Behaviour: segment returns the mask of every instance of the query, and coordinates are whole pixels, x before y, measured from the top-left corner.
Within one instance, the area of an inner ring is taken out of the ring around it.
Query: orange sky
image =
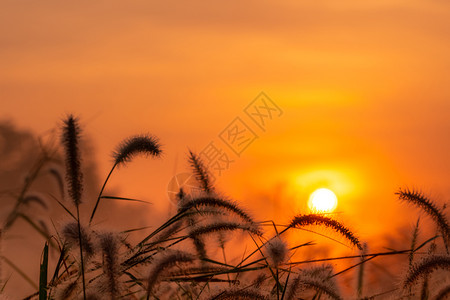
[[[383,232],[383,225],[401,211],[393,193],[401,186],[421,187],[441,203],[449,200],[450,190],[450,88],[448,82],[450,71],[450,4],[445,1],[271,1],[161,1],[46,2],[6,0],[0,4],[0,119],[12,119],[21,127],[42,134],[68,113],[79,115],[89,138],[93,141],[102,177],[109,171],[111,151],[122,138],[134,133],[149,132],[160,137],[165,149],[164,159],[155,162],[137,161],[113,176],[110,187],[120,188],[121,195],[144,198],[157,203],[153,209],[164,211],[170,205],[165,195],[166,186],[173,175],[186,169],[185,159],[188,147],[198,152],[211,141],[237,116],[245,116],[243,110],[262,90],[284,111],[282,116],[271,121],[266,132],[257,131],[259,137],[218,181],[223,192],[242,200],[261,218],[275,218],[283,222],[304,208],[309,194],[315,187],[331,187],[339,197],[338,215],[357,228],[361,236]],[[406,224],[414,224],[415,214],[406,216]]]

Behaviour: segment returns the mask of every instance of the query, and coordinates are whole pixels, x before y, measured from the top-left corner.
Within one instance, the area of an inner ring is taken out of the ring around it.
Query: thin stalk
[[[85,276],[84,264],[83,255],[82,244],[81,233],[81,229],[79,213],[79,206],[77,205],[76,207],[77,211],[77,215],[78,233],[79,244],[80,250],[81,268],[82,277],[83,295],[83,299],[86,300],[86,295]]]
[[[277,296],[277,300],[280,300],[279,289],[279,283],[278,285],[279,279],[279,270],[277,266],[276,269],[276,279],[277,283],[276,286]]]
[[[346,259],[359,258],[362,256],[360,255],[350,255],[352,256],[347,256],[328,258],[318,259],[301,261],[297,262],[292,262],[288,264],[290,265],[296,265],[308,263],[322,262],[327,261],[339,260]],[[386,252],[382,252],[366,254],[366,257],[371,256],[380,256],[391,255],[404,254],[408,254],[413,250],[409,249],[406,249],[408,250],[392,251]]]
[[[105,180],[103,185],[98,196],[97,200],[91,215],[90,217],[89,224],[90,225],[93,219],[97,209],[103,192],[110,177],[114,170],[117,165],[117,163],[115,163],[107,176],[106,180]]]

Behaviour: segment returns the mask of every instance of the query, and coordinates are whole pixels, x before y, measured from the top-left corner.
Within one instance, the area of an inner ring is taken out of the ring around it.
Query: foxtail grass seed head
[[[343,299],[335,288],[335,287],[330,285],[325,282],[319,280],[313,279],[304,278],[301,282],[304,287],[307,288],[315,290],[317,292],[322,293],[335,300],[341,300]]]
[[[216,196],[202,196],[200,197],[190,198],[186,197],[182,203],[179,211],[182,212],[186,211],[190,209],[196,209],[202,206],[208,206],[215,207],[224,211],[227,211],[241,218],[242,220],[251,224],[257,224],[250,215],[235,202],[224,198],[220,198]]]
[[[330,279],[330,277],[333,273],[333,266],[329,264],[325,264],[317,266],[311,268],[305,269],[302,270],[302,274],[304,277],[313,278],[324,281],[326,280],[330,283],[334,283],[334,280]]]
[[[131,161],[136,155],[142,154],[142,155],[158,157],[162,153],[161,147],[157,138],[153,136],[149,135],[136,135],[138,136],[133,136],[122,141],[113,155],[116,165],[124,164]]]
[[[196,154],[191,151],[189,151],[189,161],[191,165],[196,179],[199,183],[203,191],[207,192],[205,193],[210,193],[214,192],[214,188],[207,168],[205,166],[201,159]]]
[[[73,294],[77,292],[76,291],[78,286],[77,280],[73,280],[75,281],[69,282],[69,283],[64,285],[61,289],[57,290],[56,297],[57,300],[64,300],[73,298]]]
[[[311,225],[315,225],[328,227],[341,234],[345,238],[354,246],[356,246],[359,250],[363,249],[361,244],[359,240],[351,230],[343,225],[339,222],[328,217],[318,214],[309,214],[305,215],[298,215],[294,217],[289,226],[290,228],[301,227]]]
[[[78,124],[78,120],[71,115],[70,114],[64,122],[62,138],[62,143],[64,147],[65,152],[66,174],[66,178],[68,182],[69,188],[69,194],[77,207],[81,202],[83,187],[82,183],[83,177],[81,169],[81,158],[79,148],[79,144],[80,134],[81,130]]]
[[[180,263],[190,263],[194,261],[194,255],[181,251],[175,250],[173,251],[168,251],[166,252],[153,262],[147,281],[147,292],[149,296],[153,289],[160,279],[160,275],[165,271],[174,266]]]
[[[65,241],[69,247],[79,246],[79,238],[78,223],[74,221],[66,224],[62,229],[62,235]],[[94,245],[92,241],[91,235],[84,227],[80,225],[81,233],[81,242],[83,251],[87,258],[93,255],[95,250]]]
[[[253,281],[251,285],[252,286],[254,286],[256,288],[260,288],[266,280],[267,278],[265,274],[263,273],[261,273],[257,275],[257,276]]]
[[[288,300],[292,300],[296,299],[296,295],[298,291],[300,291],[302,287],[301,282],[301,276],[299,275],[297,276],[296,276],[292,279],[290,279],[289,284],[286,289],[286,297],[284,297]]]
[[[417,190],[411,189],[400,189],[396,194],[398,195],[399,199],[406,202],[414,205],[421,209],[433,219],[442,233],[445,242],[447,247],[450,239],[450,227],[445,216],[443,211],[436,206],[432,201],[421,192]]]
[[[103,270],[106,277],[106,289],[109,294],[110,299],[114,299],[119,298],[120,288],[120,284],[118,278],[120,274],[119,265],[119,239],[115,234],[111,233],[104,233],[99,235],[99,242],[103,255]]]
[[[332,273],[333,273],[333,269],[331,265],[326,264],[324,265],[315,267],[307,269],[301,270],[299,274],[292,279],[287,288],[286,295],[286,299],[289,300],[298,299],[299,295],[299,292],[309,289],[315,290],[316,292],[321,293],[327,296],[332,299],[339,300],[343,299],[338,291],[336,281],[332,278],[330,278]]]
[[[189,238],[193,238],[214,233],[230,231],[240,230],[248,232],[255,235],[262,236],[262,232],[257,227],[247,224],[242,224],[240,223],[223,221],[205,225],[198,225],[193,228],[189,233]]]
[[[284,263],[288,256],[289,251],[286,243],[287,242],[283,241],[278,235],[275,237],[267,243],[266,248],[267,255],[271,264],[277,268],[280,264]]]
[[[413,284],[419,279],[424,277],[436,270],[441,269],[449,271],[450,269],[450,256],[433,255],[429,255],[421,260],[421,261],[417,263],[412,265],[409,269],[403,282],[403,287],[406,288],[410,287]]]

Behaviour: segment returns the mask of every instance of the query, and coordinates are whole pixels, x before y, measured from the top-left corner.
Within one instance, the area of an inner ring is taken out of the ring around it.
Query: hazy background
[[[239,158],[228,152],[235,161],[216,182],[221,190],[244,203],[260,220],[271,218],[285,224],[293,214],[305,212],[308,195],[318,187],[329,187],[339,197],[338,216],[373,244],[372,250],[384,246],[388,235],[395,240],[397,227],[411,228],[417,217],[416,211],[407,209],[397,202],[394,192],[405,186],[421,188],[442,205],[450,199],[450,88],[448,81],[450,74],[450,4],[445,1],[282,1],[163,1],[107,1],[47,2],[3,0],[0,5],[0,119],[12,121],[21,130],[28,130],[39,136],[58,126],[67,113],[78,115],[93,150],[86,155],[98,165],[97,175],[104,179],[111,165],[110,154],[120,140],[134,133],[148,132],[160,137],[164,150],[164,158],[154,161],[139,159],[114,173],[109,186],[118,195],[149,200],[155,204],[144,211],[140,224],[153,223],[156,216],[166,216],[173,207],[166,194],[166,188],[173,175],[187,170],[186,157],[188,148],[199,152],[211,141],[220,142],[218,136],[236,116],[245,119],[244,108],[263,90],[283,111],[283,115],[268,122],[266,132],[251,124],[259,137]],[[10,141],[0,138],[0,148]]]

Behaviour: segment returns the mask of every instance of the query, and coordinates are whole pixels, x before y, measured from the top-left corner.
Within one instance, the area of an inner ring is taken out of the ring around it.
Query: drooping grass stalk
[[[328,217],[322,215],[316,214],[308,214],[306,215],[298,215],[294,217],[290,224],[288,228],[292,228],[305,226],[312,225],[319,225],[328,227],[334,230],[339,233],[349,241],[360,250],[362,250],[362,246],[358,239],[351,230],[343,225],[339,222]]]
[[[136,155],[141,154],[149,156],[156,157],[160,156],[161,152],[161,147],[157,138],[149,135],[137,135],[126,139],[120,143],[115,152],[113,153],[114,163],[103,184],[96,201],[94,208],[90,217],[89,224],[91,224],[97,210],[102,195],[107,183],[116,167],[127,163],[131,161]]]
[[[243,230],[261,237],[262,233],[259,229],[252,226],[247,225],[233,222],[222,221],[224,222],[220,222],[194,227],[189,233],[189,237],[192,238],[217,232]]]
[[[403,287],[406,288],[410,286],[414,283],[420,278],[423,278],[435,270],[439,269],[450,270],[450,257],[446,256],[435,255],[431,255],[426,257],[419,262],[414,265],[407,273],[405,278],[403,282]]]
[[[450,238],[450,227],[448,223],[447,219],[442,210],[437,207],[432,201],[421,192],[417,190],[401,189],[396,193],[399,197],[399,199],[406,202],[414,205],[420,208],[434,220],[441,232],[444,243],[448,253],[449,249],[448,245]]]
[[[211,196],[203,196],[191,198],[184,201],[182,205],[179,209],[179,213],[185,212],[191,209],[195,209],[199,207],[206,206],[216,207],[219,209],[225,210],[234,214],[242,219],[242,220],[251,224],[257,224],[254,220],[244,209],[240,208],[238,204],[230,200],[216,196]]]

